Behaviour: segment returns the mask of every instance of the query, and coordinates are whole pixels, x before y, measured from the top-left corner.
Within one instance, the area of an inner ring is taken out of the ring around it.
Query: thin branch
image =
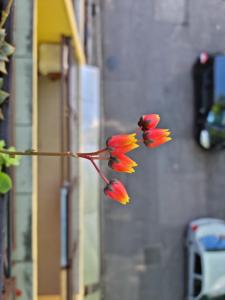
[[[109,184],[109,181],[103,173],[99,168],[95,162],[91,159],[89,157],[89,159],[93,165],[100,176],[106,184]]]
[[[13,4],[14,0],[9,0],[9,1],[5,9],[5,10],[2,11],[0,26],[0,29],[3,28],[4,25],[10,13],[11,8]]]
[[[94,156],[101,153],[107,152],[109,150],[106,148],[105,148],[98,150],[98,151],[86,153],[77,153],[79,157],[80,154],[84,154],[90,156]]]
[[[55,156],[62,157],[64,156],[69,157],[73,157],[77,158],[79,157],[77,153],[68,151],[69,152],[41,152],[33,150],[19,151],[12,151],[0,149],[0,153],[7,154],[11,156],[18,156],[16,155],[23,156]]]

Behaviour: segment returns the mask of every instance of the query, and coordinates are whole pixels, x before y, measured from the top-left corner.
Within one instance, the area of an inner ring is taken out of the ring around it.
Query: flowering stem
[[[21,156],[55,156],[64,157],[62,156],[70,157],[74,157],[78,158],[80,156],[77,153],[69,151],[67,152],[41,152],[33,150],[17,151],[11,151],[0,149],[0,153],[6,154],[12,156],[20,155]]]
[[[95,162],[94,162],[92,158],[86,158],[90,160],[93,165],[100,176],[106,184],[109,184],[109,181],[99,168]]]
[[[92,156],[102,153],[106,152],[109,150],[106,148],[102,149],[101,149],[97,151],[88,153],[77,153],[78,156],[86,155],[86,156],[90,155],[88,156]]]
[[[108,160],[111,158],[107,157],[95,156],[91,156],[90,158],[94,160]]]

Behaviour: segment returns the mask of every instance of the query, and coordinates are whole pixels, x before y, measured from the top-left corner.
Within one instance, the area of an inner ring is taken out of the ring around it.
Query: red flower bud
[[[159,146],[171,140],[172,140],[172,138],[168,136],[172,133],[167,129],[152,129],[147,131],[146,130],[143,134],[143,137],[144,143],[146,146],[150,148],[154,148]]]
[[[116,201],[117,201],[122,204],[125,205],[129,203],[129,197],[125,188],[123,184],[119,180],[115,179],[112,179],[107,185],[104,190],[105,195],[110,198]]]
[[[137,163],[124,154],[122,153],[117,153],[113,152],[110,157],[108,164],[114,171],[120,172],[124,172],[131,173],[135,172],[134,167],[138,166],[137,165]]]
[[[112,152],[114,151],[124,153],[128,152],[140,146],[137,144],[136,133],[134,133],[132,134],[116,135],[111,137],[107,139],[106,144],[109,151]]]
[[[138,123],[138,126],[144,131],[155,128],[158,124],[160,120],[160,116],[157,114],[150,114],[148,115],[143,115],[140,119]]]

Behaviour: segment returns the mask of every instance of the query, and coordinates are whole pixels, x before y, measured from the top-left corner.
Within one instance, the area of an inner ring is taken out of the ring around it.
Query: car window
[[[203,237],[199,240],[201,244],[204,248],[205,251],[225,251],[225,236],[208,235]]]
[[[201,293],[202,285],[202,281],[200,279],[196,278],[194,280],[194,291],[193,296],[196,297]]]
[[[214,66],[214,98],[216,102],[221,98],[225,96],[225,86],[224,82],[225,74],[225,56],[223,55],[219,55],[215,57]]]
[[[202,269],[201,258],[199,254],[195,254],[195,261],[194,259],[195,263],[194,268],[194,273],[200,275],[202,274]]]
[[[225,108],[224,103],[221,102],[221,103],[214,104],[207,117],[207,121],[209,125],[211,125],[219,127],[225,127]]]

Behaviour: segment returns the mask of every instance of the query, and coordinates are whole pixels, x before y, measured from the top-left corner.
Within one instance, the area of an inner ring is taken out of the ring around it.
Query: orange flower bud
[[[125,205],[129,203],[129,197],[125,188],[123,184],[119,180],[115,179],[112,179],[107,185],[104,190],[105,195],[110,198],[116,201],[117,201],[122,204]]]
[[[159,146],[171,140],[172,140],[172,138],[168,136],[172,133],[167,129],[152,129],[147,131],[146,130],[143,134],[143,137],[144,143],[146,146],[150,148],[154,148]]]
[[[137,144],[136,133],[132,133],[134,134],[130,134],[116,135],[111,137],[107,139],[106,144],[109,151],[112,152],[114,151],[124,153],[128,152],[140,146]]]
[[[143,115],[140,119],[138,123],[138,126],[144,131],[155,128],[158,124],[160,120],[160,116],[157,114],[150,114],[148,115]]]
[[[131,173],[135,172],[134,167],[138,166],[137,165],[137,163],[124,154],[122,153],[117,153],[113,152],[110,157],[108,164],[114,171],[120,172],[124,172]]]

